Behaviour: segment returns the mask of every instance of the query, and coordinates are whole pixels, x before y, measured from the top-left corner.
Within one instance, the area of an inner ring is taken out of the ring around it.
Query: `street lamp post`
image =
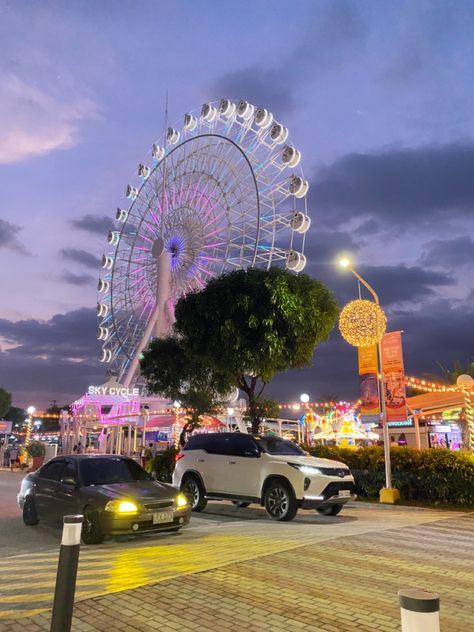
[[[380,491],[380,498],[381,502],[394,503],[399,498],[399,494],[398,490],[392,488],[391,465],[389,434],[387,420],[385,394],[385,389],[383,375],[383,361],[381,343],[381,337],[377,344],[379,371],[377,371],[377,382],[380,395],[381,405],[385,469],[385,488]],[[339,261],[340,266],[349,270],[369,292],[373,298],[377,306],[381,305],[377,294],[370,284],[357,273],[352,266],[351,262],[348,258],[344,258]]]

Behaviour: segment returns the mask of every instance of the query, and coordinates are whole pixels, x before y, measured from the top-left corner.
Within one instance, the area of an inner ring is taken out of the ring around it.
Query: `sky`
[[[388,317],[388,330],[403,330],[406,373],[420,376],[458,359],[466,363],[474,357],[474,283],[474,3],[467,1],[383,0],[239,0],[190,0],[14,1],[0,0],[0,385],[12,392],[14,405],[45,407],[54,399],[62,405],[82,395],[89,384],[105,382],[96,335],[96,291],[100,260],[116,207],[124,204],[123,191],[151,144],[161,136],[166,90],[169,95],[169,119],[179,121],[184,113],[216,98],[246,99],[269,110],[290,129],[291,141],[302,151],[302,166],[310,185],[307,205],[313,222],[306,240],[307,272],[331,287],[341,306],[359,295],[355,279],[334,266],[339,252],[351,254],[357,269],[376,289]],[[357,353],[342,340],[336,327],[329,340],[317,348],[312,367],[277,376],[267,390],[282,401],[293,401],[304,391],[314,400],[328,396],[351,399],[357,396]]]

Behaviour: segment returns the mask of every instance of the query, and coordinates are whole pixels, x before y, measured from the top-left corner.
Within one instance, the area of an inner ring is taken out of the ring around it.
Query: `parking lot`
[[[351,503],[337,518],[323,517],[313,511],[301,512],[291,524],[269,521],[261,507],[237,509],[231,504],[214,502],[202,514],[194,514],[190,526],[179,533],[109,539],[99,546],[81,547],[74,629],[81,630],[218,630],[399,630],[398,589],[417,586],[441,593],[443,629],[462,632],[474,629],[474,594],[473,561],[474,514]],[[0,572],[0,630],[47,630],[61,529],[42,524],[29,528],[24,526],[14,501],[21,475],[1,471]]]

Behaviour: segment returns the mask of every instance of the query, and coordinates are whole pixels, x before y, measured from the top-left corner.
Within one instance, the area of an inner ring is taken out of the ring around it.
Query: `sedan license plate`
[[[154,513],[153,516],[153,524],[167,523],[173,521],[173,511],[161,511],[163,512]]]
[[[338,495],[344,497],[349,497],[350,495],[350,490],[339,490]]]

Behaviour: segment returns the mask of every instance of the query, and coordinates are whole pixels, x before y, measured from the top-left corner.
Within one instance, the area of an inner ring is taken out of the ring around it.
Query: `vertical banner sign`
[[[359,381],[361,405],[361,417],[363,423],[375,423],[380,421],[380,407],[377,378],[378,367],[377,356],[377,345],[367,347],[358,347],[358,359]]]
[[[386,333],[381,340],[381,351],[383,371],[383,379],[385,390],[386,413],[388,422],[403,421],[407,419],[406,396],[404,369],[402,349],[401,331]]]

